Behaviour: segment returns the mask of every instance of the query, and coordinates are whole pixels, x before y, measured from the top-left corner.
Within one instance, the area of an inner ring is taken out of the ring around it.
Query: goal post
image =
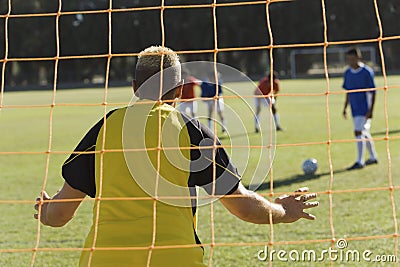
[[[297,48],[290,51],[290,78],[319,77],[324,77],[324,49],[319,47],[320,48]],[[347,63],[346,65],[345,53],[351,46],[329,46],[326,50],[328,72],[331,77],[342,75],[345,70]],[[372,67],[375,71],[380,72],[380,68],[377,62],[377,49],[373,46],[369,45],[367,46],[360,46],[359,48],[362,54],[363,61],[368,65]]]

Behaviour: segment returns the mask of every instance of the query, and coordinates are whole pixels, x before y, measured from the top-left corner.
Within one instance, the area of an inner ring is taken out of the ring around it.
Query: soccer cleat
[[[283,131],[283,129],[279,126],[277,126],[276,129],[276,131]]]
[[[257,128],[255,128],[255,133],[258,133],[259,131],[259,129]]]
[[[354,163],[351,167],[347,168],[347,170],[353,170],[360,169],[364,168],[364,164],[362,164],[358,162]]]
[[[378,160],[376,159],[369,159],[365,162],[365,166],[366,165],[378,164]]]

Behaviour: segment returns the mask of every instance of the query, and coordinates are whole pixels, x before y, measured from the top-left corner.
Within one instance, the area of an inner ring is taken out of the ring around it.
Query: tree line
[[[161,43],[163,30],[165,45],[179,51],[212,50],[216,47],[221,48],[240,48],[229,51],[219,52],[217,58],[219,62],[235,67],[252,77],[263,75],[269,68],[269,49],[259,49],[272,43],[278,45],[324,43],[324,24],[321,0],[296,0],[298,1],[270,3],[268,11],[270,25],[267,20],[267,10],[265,4],[229,6],[218,6],[213,14],[213,7],[169,8],[163,10],[163,21],[160,8],[119,12],[112,12],[110,30],[108,13],[88,14],[62,14],[59,18],[59,56],[107,55],[111,46],[111,53],[116,55],[111,60],[109,79],[111,84],[126,83],[133,78],[133,70],[136,60],[134,56],[118,56],[118,54],[136,53],[148,46]],[[0,12],[3,16],[0,20],[0,58],[6,58],[6,42],[8,47],[7,58],[49,58],[45,60],[12,61],[5,63],[5,83],[8,89],[30,87],[51,86],[54,78],[55,61],[51,60],[57,55],[56,14],[59,8],[59,0],[13,0],[9,11],[8,1],[0,1]],[[373,0],[364,0],[340,1],[326,0],[324,7],[326,11],[327,38],[329,42],[360,40],[369,40],[379,37],[380,31]],[[58,64],[57,81],[60,86],[75,84],[79,87],[83,84],[104,83],[107,61],[107,56],[97,58],[61,59]],[[400,72],[400,5],[398,0],[377,1],[383,30],[383,37],[395,36],[399,37],[383,42],[386,67],[388,73]],[[71,0],[62,2],[61,12],[100,10],[107,10],[110,4],[109,0]],[[274,69],[284,77],[289,77],[290,55],[292,48],[273,48]],[[161,0],[112,0],[113,9],[161,6]],[[165,5],[188,5],[211,4],[212,0],[165,0]],[[181,56],[184,61],[203,60],[213,60],[213,53],[199,53],[193,52]],[[6,30],[6,20],[5,15],[9,12],[13,14],[24,14],[55,13],[51,16],[9,17]],[[304,58],[299,64],[301,69],[307,70],[312,64],[312,58]],[[362,45],[375,46],[378,60],[379,56],[378,42],[366,42]],[[235,0],[224,0],[217,3],[244,2]],[[350,44],[334,44],[345,47]],[[112,37],[109,43],[109,29]],[[239,49],[250,47],[254,49]]]

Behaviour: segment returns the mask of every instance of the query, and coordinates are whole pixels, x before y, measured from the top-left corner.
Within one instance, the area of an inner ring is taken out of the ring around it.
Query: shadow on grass
[[[400,129],[395,129],[397,130],[389,130],[388,134],[390,135],[400,133]],[[374,135],[386,135],[386,131],[382,131],[378,132],[374,132],[370,134]]]
[[[304,175],[306,174],[299,175],[295,175],[290,177],[284,178],[280,180],[274,181],[273,186],[275,188],[286,186],[298,183],[303,183],[301,182],[308,181],[318,179],[321,177],[330,175],[330,172],[327,172],[323,173],[319,173],[312,175]],[[270,189],[270,181],[262,183],[259,187],[258,187],[256,191]],[[338,170],[334,170],[333,173],[336,174],[346,172],[349,170],[345,169],[340,169]]]
[[[218,137],[220,140],[229,139],[240,138],[245,136],[248,137],[252,138],[255,137],[262,138],[266,140],[267,140],[266,137],[264,137],[258,133],[249,131],[247,132],[233,134],[229,134],[231,135],[221,133]],[[262,134],[266,135],[264,136],[269,136],[268,134],[270,133],[266,132]]]

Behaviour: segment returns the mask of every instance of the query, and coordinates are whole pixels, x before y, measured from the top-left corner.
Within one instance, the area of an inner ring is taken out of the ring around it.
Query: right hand
[[[306,202],[311,199],[315,199],[318,195],[315,193],[308,193],[309,190],[306,186],[295,191],[295,194],[287,195],[283,195],[279,197],[275,200],[275,203],[281,205],[285,212],[284,217],[280,218],[279,222],[284,223],[291,223],[303,218],[310,220],[313,220],[317,217],[304,211],[304,209],[307,209],[319,206],[319,201]]]
[[[346,109],[344,109],[342,115],[343,113],[343,116],[346,120],[347,118],[347,113]]]

